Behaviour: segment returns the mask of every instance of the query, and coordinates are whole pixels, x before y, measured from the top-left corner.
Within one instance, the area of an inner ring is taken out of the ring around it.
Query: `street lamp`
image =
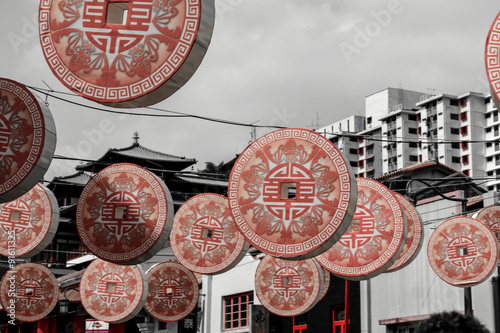
[[[79,292],[79,290],[75,288],[68,288],[63,291],[63,296],[60,300],[59,303],[59,311],[61,314],[65,314],[69,312],[69,304],[70,302],[66,295],[66,291],[67,292],[70,290],[74,290],[78,292]]]

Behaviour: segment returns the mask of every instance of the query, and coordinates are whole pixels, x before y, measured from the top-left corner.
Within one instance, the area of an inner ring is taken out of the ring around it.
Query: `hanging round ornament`
[[[175,214],[173,228],[170,237],[170,243],[173,253],[180,263],[193,272],[204,274],[216,274],[224,272],[234,267],[241,261],[248,251],[249,244],[237,229],[229,208],[228,199],[224,196],[216,194],[199,194],[186,201]]]
[[[492,205],[482,209],[472,216],[474,218],[482,222],[489,227],[491,231],[495,234],[497,240],[500,242],[500,206],[496,205]]]
[[[273,313],[280,316],[297,316],[310,310],[321,299],[325,285],[322,268],[315,260],[311,259],[291,261],[293,260],[284,260],[272,256],[266,255],[261,261],[258,266],[255,275],[255,292],[262,305],[268,310]]]
[[[347,229],[355,209],[356,191],[355,179],[348,164],[339,151],[329,140],[314,131],[299,128],[278,130],[265,135],[250,144],[238,158],[231,172],[228,187],[229,205],[237,227],[251,245],[263,252],[283,259],[296,260],[312,258],[330,248]]]
[[[121,323],[133,318],[138,314],[145,304],[148,293],[148,285],[146,276],[141,266],[135,265],[128,266],[115,264],[99,259],[95,259],[91,263],[85,270],[82,276],[79,287],[81,302],[87,313],[95,319],[111,323]]]
[[[399,193],[393,192],[393,193],[399,201],[405,214],[407,224],[406,229],[406,240],[404,244],[403,249],[395,262],[386,272],[392,272],[403,268],[407,266],[418,256],[423,244],[423,235],[424,229],[422,220],[418,212],[411,202]]]
[[[459,287],[470,287],[485,281],[493,272],[498,260],[498,244],[494,233],[483,223],[471,217],[462,216],[451,218],[440,224],[432,233],[428,243],[427,252],[429,262],[431,267],[439,278],[451,285]]]
[[[153,257],[165,244],[169,237],[173,222],[173,203],[170,192],[162,180],[149,171],[136,165],[127,163],[119,163],[108,167],[95,174],[84,188],[78,202],[76,216],[77,230],[81,240],[91,253],[104,260],[123,265],[139,264]]]
[[[49,67],[57,78],[71,90],[88,99],[115,107],[127,108],[148,106],[160,102],[174,93],[188,81],[201,63],[210,43],[215,19],[215,9],[214,0],[92,0],[78,1],[56,0],[42,0],[39,9],[39,31],[42,50]]]
[[[0,254],[6,257],[29,258],[41,252],[52,240],[57,230],[59,222],[59,207],[56,199],[53,193],[43,185],[38,184],[20,198],[0,205]]]
[[[198,303],[199,292],[199,288],[197,280],[194,274],[188,269],[179,263],[173,262],[161,262],[151,267],[146,273],[149,289],[147,300],[144,306],[145,310],[152,316],[157,319],[164,322],[171,322],[180,321],[191,313],[195,308]]]
[[[391,190],[374,180],[366,178],[357,178],[358,192],[356,211],[349,228],[335,245],[315,258],[319,263],[333,274],[348,280],[358,281],[372,278],[386,271],[396,260],[403,249],[405,241],[405,230],[406,224],[404,212],[398,200]]]
[[[9,314],[13,314],[16,320],[24,322],[34,322],[42,319],[48,315],[55,307],[59,300],[59,285],[53,273],[47,268],[39,264],[26,262],[16,265],[5,273],[0,283],[0,302],[4,310]]]
[[[44,176],[52,160],[56,145],[56,128],[50,111],[46,104],[23,85],[12,80],[0,78],[0,203],[12,201],[20,197],[36,185]]]
[[[485,64],[487,77],[490,85],[492,95],[492,99],[496,107],[500,107],[499,98],[500,100],[500,11],[495,18],[491,26],[486,40],[485,51]]]

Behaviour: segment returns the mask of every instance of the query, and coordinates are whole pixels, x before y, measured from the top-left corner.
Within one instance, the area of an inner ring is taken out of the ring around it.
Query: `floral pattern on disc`
[[[129,266],[115,264],[99,259],[95,259],[85,270],[80,282],[80,295],[82,304],[86,311],[95,319],[113,323],[119,323],[124,322],[136,316],[145,304],[148,292],[148,286],[146,276],[144,272],[140,266],[133,265]]]
[[[215,16],[213,0],[72,0],[41,0],[39,10],[39,23],[40,41],[45,59],[55,76],[70,89],[88,99],[118,107],[142,107],[154,104],[170,96],[189,80],[200,64],[210,43]]]
[[[170,240],[172,251],[180,263],[192,271],[202,274],[215,274],[225,272],[238,264],[246,254],[249,246],[242,234],[237,229],[229,208],[228,199],[224,196],[216,194],[201,194],[191,198],[182,205],[175,215]]]
[[[386,271],[396,260],[404,247],[406,222],[402,207],[393,192],[379,182],[366,178],[357,178],[358,192],[356,211],[349,228],[335,245],[324,253],[316,257],[320,264],[334,274],[348,280],[365,280],[376,276]]]
[[[290,260],[311,258],[323,252],[334,244],[348,227],[355,209],[356,183],[350,168],[337,148],[328,140],[316,132],[304,129],[285,129],[270,133],[254,141],[238,158],[231,172],[228,188],[229,204],[237,227],[247,240],[256,248],[267,254]]]
[[[421,217],[416,209],[411,202],[406,199],[405,197],[398,193],[394,192],[394,194],[398,199],[405,214],[407,223],[406,232],[406,240],[402,251],[397,259],[391,267],[386,271],[389,272],[398,270],[407,266],[418,256],[423,244],[423,235],[424,229]]]
[[[267,255],[262,259],[257,268],[255,276],[255,291],[257,296],[264,307],[271,312],[280,316],[296,316],[304,313],[308,311],[318,302],[322,295],[323,286],[321,267],[316,261],[312,259],[292,261],[290,260],[285,260]]]
[[[492,205],[484,208],[480,210],[480,211],[473,215],[473,217],[485,224],[495,234],[497,241],[500,241],[500,206],[496,205]],[[498,265],[500,265],[500,257],[499,259]]]
[[[50,111],[46,105],[23,85],[12,80],[0,78],[0,203],[15,200],[27,192],[42,179],[50,164],[55,150],[56,142],[56,134],[55,125]]]
[[[59,285],[54,275],[48,268],[36,263],[22,263],[15,266],[5,273],[0,283],[0,301],[4,310],[9,314],[11,307],[15,308],[15,319],[24,322],[35,322],[47,316],[55,307],[59,299]]]
[[[0,254],[7,257],[29,258],[41,252],[51,241],[56,233],[59,222],[59,207],[56,199],[53,193],[41,184],[38,184],[21,197],[12,201],[0,205]]]
[[[169,236],[173,222],[173,204],[170,192],[162,180],[152,173],[136,165],[125,163],[119,163],[106,168],[99,172],[87,183],[82,192],[77,206],[76,221],[78,233],[84,245],[95,255],[104,260],[119,264],[137,264],[148,260],[164,246]]]
[[[428,259],[432,269],[441,279],[451,285],[461,287],[470,287],[486,280],[493,272],[498,260],[498,244],[495,235],[485,224],[471,217],[455,217],[447,220],[439,225],[433,232],[429,240],[427,250]]]
[[[149,292],[144,308],[153,317],[161,321],[170,322],[178,321],[184,318],[192,312],[198,303],[199,292],[199,288],[197,280],[194,274],[188,269],[179,263],[173,262],[163,262],[157,264],[150,268],[146,274],[149,287]]]

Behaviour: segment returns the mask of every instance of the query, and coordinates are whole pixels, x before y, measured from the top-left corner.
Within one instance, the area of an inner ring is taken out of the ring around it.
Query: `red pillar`
[[[124,330],[124,323],[120,323],[118,324],[110,324],[109,327],[109,333],[125,333]]]
[[[40,320],[37,323],[36,333],[50,333],[50,319],[48,318],[44,318]]]

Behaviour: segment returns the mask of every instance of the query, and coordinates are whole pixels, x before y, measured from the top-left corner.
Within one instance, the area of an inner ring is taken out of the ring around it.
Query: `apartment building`
[[[454,95],[435,92],[431,94],[396,88],[386,88],[365,98],[365,116],[353,116],[319,129],[318,132],[323,134],[339,147],[351,165],[356,176],[374,178],[426,161],[433,160],[446,165],[476,180],[487,189],[500,191],[500,137],[498,112],[491,94],[471,92],[460,95]],[[349,118],[351,124],[356,119],[357,126],[352,126],[349,131],[341,131],[339,124],[345,124]],[[364,125],[359,124],[363,118]]]

